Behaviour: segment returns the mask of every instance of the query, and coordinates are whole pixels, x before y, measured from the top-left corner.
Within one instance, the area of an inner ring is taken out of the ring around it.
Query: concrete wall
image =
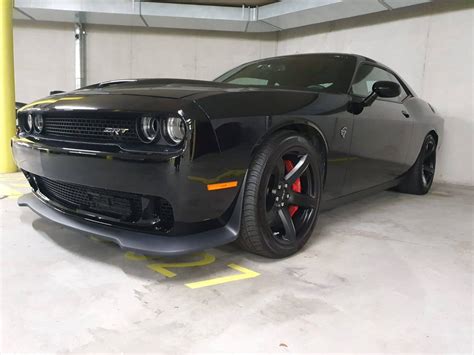
[[[473,61],[473,1],[450,0],[365,16],[292,30],[279,33],[255,34],[100,26],[87,26],[87,83],[93,83],[111,79],[137,77],[173,77],[197,79],[212,79],[221,73],[243,62],[270,56],[296,53],[334,51],[363,54],[385,63],[401,74],[421,97],[433,104],[446,119],[444,143],[438,166],[437,180],[474,186],[473,157]],[[16,21],[14,25],[16,90],[18,101],[29,101],[45,96],[52,89],[70,90],[74,88],[74,41],[72,24]]]
[[[276,45],[276,33],[261,34],[202,31],[192,31],[165,29],[127,28],[91,25],[87,27],[87,62],[88,82],[92,83],[116,78],[165,77],[211,80],[226,71],[244,62],[252,60],[275,55]]]
[[[279,33],[277,55],[311,52],[341,52],[362,54],[384,63],[400,74],[412,87],[419,96],[431,103],[445,119],[445,137],[441,153],[438,159],[437,180],[474,186],[473,157],[474,116],[473,111],[473,72],[474,68],[473,47],[473,2],[469,0],[462,1],[450,0],[381,13],[373,14],[345,20],[300,28]]]
[[[86,46],[86,67],[88,84],[120,78],[165,77],[211,80],[226,71],[244,62],[276,55],[276,33],[256,34],[160,29],[152,29],[129,27],[89,25],[87,29]],[[31,101],[47,95],[50,90],[74,90],[74,30],[72,24],[36,22],[26,21],[14,21],[15,68],[17,101]]]
[[[73,24],[36,22],[28,21],[14,21],[14,48],[16,101],[28,102],[48,95],[50,91],[55,89],[70,90],[74,89],[74,28]]]

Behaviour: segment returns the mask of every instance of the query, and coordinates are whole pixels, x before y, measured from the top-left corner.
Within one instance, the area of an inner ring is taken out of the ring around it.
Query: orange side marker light
[[[207,190],[210,191],[225,189],[237,187],[238,183],[237,181],[231,181],[229,182],[220,183],[212,184],[208,184],[207,186]]]

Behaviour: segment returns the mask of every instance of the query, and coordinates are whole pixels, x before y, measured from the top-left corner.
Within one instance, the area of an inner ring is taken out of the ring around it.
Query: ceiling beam
[[[68,0],[16,0],[14,18],[42,21],[75,22],[79,13],[82,22],[88,24],[122,25],[131,26],[171,28],[224,31],[251,32],[268,32],[277,31],[383,11],[395,8],[430,2],[431,0],[295,0],[265,1],[271,3],[261,6],[221,6],[196,4],[196,0],[191,4],[178,3],[165,1],[155,2],[132,0],[119,0],[109,1],[87,0],[76,1]],[[236,0],[201,0],[207,2],[236,3]],[[238,0],[241,3],[247,0]]]

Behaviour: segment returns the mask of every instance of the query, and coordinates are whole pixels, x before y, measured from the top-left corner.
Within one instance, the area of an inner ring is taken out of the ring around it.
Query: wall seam
[[[420,97],[424,95],[425,91],[425,85],[426,67],[428,56],[429,42],[431,34],[431,30],[433,13],[433,8],[431,4],[430,9],[430,13],[428,19],[428,23],[427,32],[425,40],[424,56],[423,60],[422,79],[421,77],[422,82],[421,89],[422,92],[418,94]]]

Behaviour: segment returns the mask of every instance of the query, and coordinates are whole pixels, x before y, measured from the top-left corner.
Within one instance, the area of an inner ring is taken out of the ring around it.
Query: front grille
[[[49,117],[45,116],[44,118],[44,130],[39,136],[55,138],[64,138],[72,140],[81,140],[103,142],[118,142],[139,143],[140,141],[136,131],[136,120],[132,118],[71,118]]]
[[[164,199],[157,197],[144,196],[137,194],[103,189],[56,181],[43,177],[37,176],[33,176],[40,192],[49,199],[67,208],[75,211],[80,210],[90,212],[97,215],[109,217],[120,222],[131,223],[138,223],[144,226],[153,227],[159,229],[168,229],[172,228],[174,221],[172,206]]]

